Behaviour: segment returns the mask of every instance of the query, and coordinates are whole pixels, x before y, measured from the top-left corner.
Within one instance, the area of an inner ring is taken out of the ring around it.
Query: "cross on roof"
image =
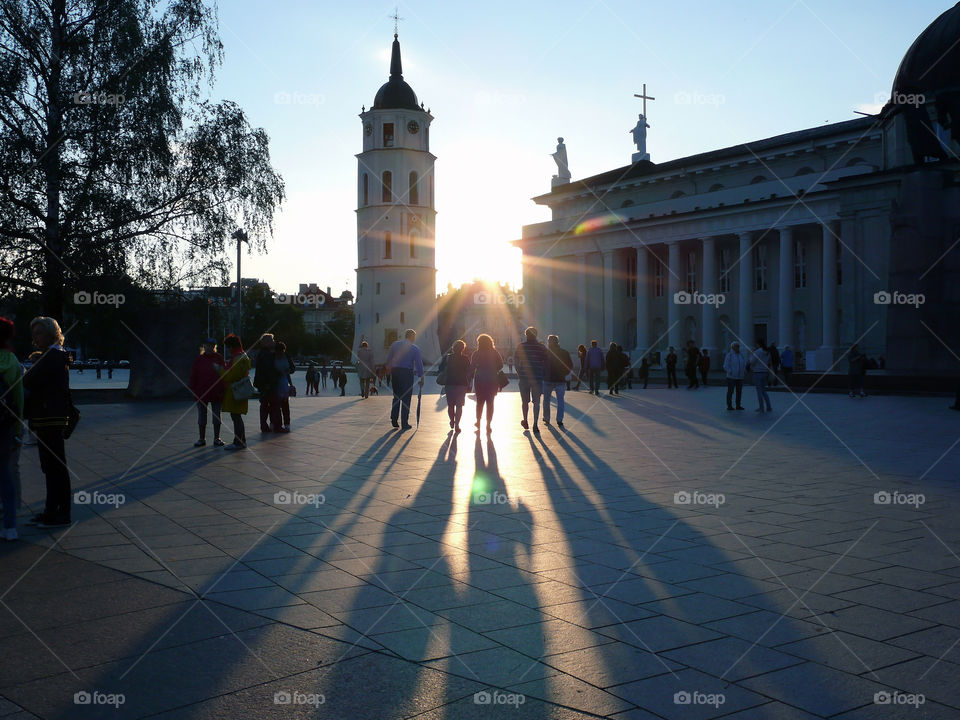
[[[647,113],[646,100],[655,100],[655,98],[646,94],[646,85],[644,82],[643,85],[642,94],[634,94],[634,97],[638,98],[642,98],[643,102],[643,114],[646,119]]]
[[[398,6],[397,6],[393,15],[389,16],[394,20],[394,33],[396,37],[398,34],[398,22],[405,19],[399,16],[399,10]]]

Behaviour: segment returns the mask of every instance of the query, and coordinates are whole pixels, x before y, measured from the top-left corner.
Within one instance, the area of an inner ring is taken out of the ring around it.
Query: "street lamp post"
[[[237,314],[236,335],[242,338],[242,291],[241,268],[241,242],[248,242],[248,235],[242,228],[235,231],[230,238],[237,240],[237,298],[236,302],[237,306]]]

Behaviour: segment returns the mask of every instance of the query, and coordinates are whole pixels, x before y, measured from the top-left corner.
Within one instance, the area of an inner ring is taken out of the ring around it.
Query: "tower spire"
[[[399,41],[398,38],[398,22],[404,19],[399,16],[399,9],[397,5],[394,13],[391,17],[394,21],[394,39],[392,49],[390,75],[391,79],[396,78],[402,78],[402,66]]]

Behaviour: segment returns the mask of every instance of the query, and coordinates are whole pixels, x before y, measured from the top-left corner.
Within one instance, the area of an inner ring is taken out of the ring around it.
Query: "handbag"
[[[506,374],[500,369],[497,374],[499,389],[502,390],[508,385],[510,381]]]
[[[295,384],[289,383],[289,397],[295,397],[297,396],[297,392]]]
[[[248,374],[242,378],[230,384],[230,390],[235,400],[247,400],[253,396],[255,388]]]
[[[68,422],[66,427],[63,432],[64,439],[69,439],[79,423],[81,416],[79,409],[74,404],[71,397],[70,402],[70,406],[68,414]]]

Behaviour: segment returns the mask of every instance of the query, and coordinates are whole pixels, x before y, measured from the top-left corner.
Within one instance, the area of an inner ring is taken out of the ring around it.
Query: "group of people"
[[[203,341],[200,354],[195,358],[188,383],[197,403],[199,435],[194,447],[206,446],[207,405],[211,408],[214,447],[222,447],[226,445],[221,436],[221,412],[230,413],[234,427],[234,439],[230,449],[243,449],[247,446],[243,417],[248,411],[248,401],[256,387],[260,401],[259,414],[261,431],[265,433],[287,433],[291,432],[289,398],[297,393],[290,376],[295,372],[295,365],[288,355],[285,343],[276,340],[273,334],[264,333],[255,344],[259,349],[253,359],[244,351],[239,337],[232,334],[225,338],[224,345],[229,357],[228,361],[218,352],[216,340],[210,337]],[[249,377],[252,369],[255,375],[250,383]]]
[[[443,356],[439,366],[438,383],[443,386],[447,401],[447,410],[450,427],[456,434],[461,431],[460,423],[466,396],[472,387],[476,400],[476,417],[475,426],[479,433],[486,410],[486,431],[491,432],[496,396],[510,381],[503,372],[504,362],[489,334],[480,334],[477,339],[477,349],[469,356],[464,340],[457,340],[450,351]],[[556,423],[562,429],[565,412],[565,393],[573,376],[573,363],[569,352],[560,346],[558,335],[549,335],[545,347],[538,339],[538,329],[529,326],[525,332],[525,338],[515,350],[514,359],[522,405],[522,428],[529,430],[532,410],[532,431],[538,435],[541,412],[544,424],[550,425],[552,396],[556,396]],[[416,333],[407,330],[407,342],[412,343]],[[388,355],[388,367],[395,366],[397,361]],[[395,398],[397,398],[398,377],[394,375]],[[396,355],[407,350],[400,346]],[[420,384],[423,382],[421,361]],[[403,401],[402,396],[399,401],[402,409]]]

